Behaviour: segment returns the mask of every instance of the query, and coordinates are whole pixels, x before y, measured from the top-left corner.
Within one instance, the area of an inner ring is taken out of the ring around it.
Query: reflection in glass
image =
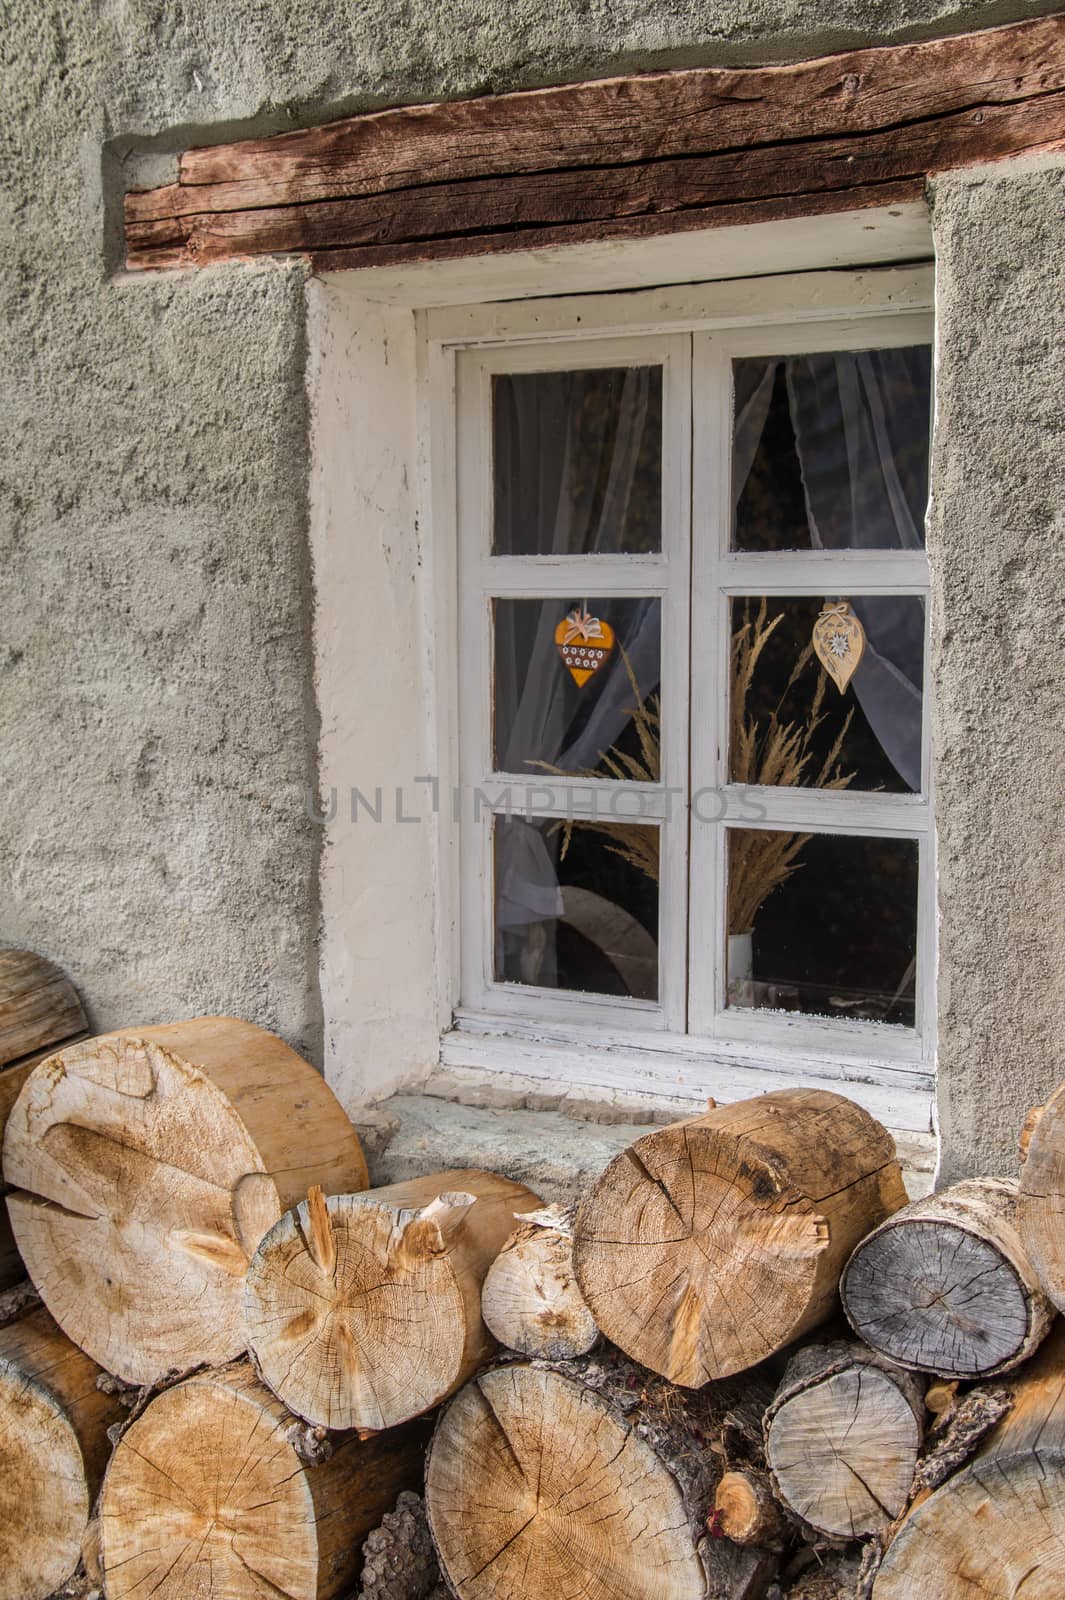
[[[662,368],[658,367],[496,375],[493,380],[494,555],[551,555],[647,553],[661,551]]]
[[[733,1006],[914,1026],[918,861],[918,842],[908,839],[760,830],[729,829],[727,1001]]]
[[[917,596],[847,596],[851,609],[866,633],[865,651],[849,685],[842,695],[821,668],[811,646],[813,627],[825,603],[821,598],[744,598],[731,600],[733,666],[731,682],[730,779],[740,783],[885,791],[893,794],[921,791],[924,648],[924,600]]]
[[[658,991],[658,828],[652,825],[621,820],[566,821],[497,816],[494,820],[495,981],[654,1000]]]
[[[545,771],[627,777],[631,781],[657,781],[661,601],[657,598],[594,597],[587,599],[498,599],[494,600],[493,770],[522,774]],[[602,625],[598,637],[593,624]]]
[[[854,549],[911,550],[923,548],[928,479],[931,404],[931,350],[924,345],[893,349],[740,359],[734,362],[733,485],[734,521],[733,548],[742,551],[833,550]]]

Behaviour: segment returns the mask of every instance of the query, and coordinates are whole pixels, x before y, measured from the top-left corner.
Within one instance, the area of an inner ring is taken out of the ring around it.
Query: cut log
[[[43,1308],[0,1331],[0,1600],[45,1600],[74,1574],[110,1451],[107,1428],[124,1414],[118,1400],[96,1388],[100,1369],[67,1339]]]
[[[794,1538],[794,1528],[778,1500],[767,1472],[752,1464],[726,1471],[721,1477],[714,1499],[715,1529],[737,1544],[779,1550]]]
[[[319,1464],[309,1465],[295,1450],[293,1418],[243,1362],[193,1377],[159,1395],[121,1437],[108,1470],[101,1503],[101,1546],[108,1600],[191,1600],[328,1600],[347,1591],[358,1574],[362,1542],[405,1488],[416,1487],[422,1467],[427,1428],[419,1423],[364,1442],[352,1433],[337,1441]]]
[[[918,1200],[893,1216],[858,1245],[842,1276],[840,1297],[855,1332],[875,1350],[903,1366],[949,1378],[976,1378],[1006,1372],[1031,1356],[1047,1333],[1055,1315],[1015,1227],[1018,1187],[1016,1180],[985,1178],[963,1182],[942,1193]]]
[[[25,1081],[35,1065],[60,1044],[84,1035],[88,1028],[82,1005],[72,984],[55,964],[30,951],[11,949],[0,951],[0,1145],[6,1123]],[[0,1172],[0,1291],[13,1286],[27,1276],[3,1201],[10,1188]]]
[[[325,1201],[319,1193],[280,1219],[263,1240],[249,1268],[245,1299],[247,1337],[264,1379],[292,1411],[318,1426],[372,1430],[391,1427],[438,1404],[471,1376],[495,1348],[480,1315],[484,1275],[513,1226],[514,1213],[540,1205],[530,1189],[479,1169],[445,1172],[356,1195],[341,1195]]]
[[[1017,1214],[1017,1227],[1024,1246],[1038,1273],[1043,1289],[1058,1310],[1065,1310],[1065,1084],[1061,1085],[1044,1106],[1030,1114],[1025,1130],[1028,1138],[1027,1153],[1021,1172]]]
[[[777,1496],[806,1524],[821,1533],[848,1540],[884,1531],[906,1506],[924,1430],[923,1381],[894,1367],[861,1345],[842,1343],[806,1347],[793,1357],[765,1419],[767,1459]]]
[[[69,1336],[105,1368],[132,1383],[149,1384],[171,1371],[231,1359],[246,1348],[242,1309],[243,1280],[249,1259],[266,1230],[316,1181],[331,1190],[357,1189],[367,1182],[364,1158],[351,1124],[319,1074],[278,1038],[246,1022],[228,1018],[201,1019],[93,1039],[49,1057],[29,1076],[9,1119],[4,1142],[4,1173],[19,1190],[7,1199],[16,1242],[43,1300]]]
[[[733,1600],[763,1594],[776,1565],[775,1558],[709,1536],[706,1521],[720,1467],[710,1443],[720,1424],[727,1385],[695,1393],[680,1391],[626,1361],[584,1357],[572,1362],[519,1361],[484,1371],[463,1389],[442,1414],[433,1438],[426,1473],[426,1505],[441,1564],[453,1593],[463,1600],[522,1600],[566,1595],[571,1600]]]
[[[0,1067],[82,1034],[88,1029],[83,1007],[75,989],[61,969],[52,962],[30,951],[7,949],[0,951]]]
[[[428,1600],[440,1584],[439,1566],[428,1525],[422,1496],[405,1490],[400,1494],[395,1509],[386,1513],[380,1527],[369,1532],[363,1547],[363,1563],[357,1600]]]
[[[600,1334],[576,1282],[573,1266],[572,1212],[555,1205],[521,1219],[520,1225],[510,1236],[486,1275],[482,1295],[482,1310],[486,1326],[501,1344],[522,1354],[563,1360],[589,1353]]]
[[[892,1139],[885,1129],[857,1104],[825,1090],[793,1089],[768,1093],[647,1134],[614,1160],[581,1206],[575,1224],[575,1270],[584,1297],[601,1331],[634,1359],[678,1383],[695,1386],[756,1364],[826,1318],[835,1300],[841,1268],[858,1240],[907,1201]]]
[[[983,1442],[973,1460],[913,1506],[888,1549],[873,1586],[873,1600],[1060,1600],[1065,1585],[1065,1326],[1059,1322],[1034,1358],[1009,1381],[1014,1405]]]

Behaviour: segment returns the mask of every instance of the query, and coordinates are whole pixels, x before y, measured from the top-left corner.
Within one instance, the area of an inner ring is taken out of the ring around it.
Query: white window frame
[[[932,341],[933,269],[922,266],[855,272],[824,272],[613,295],[441,309],[421,317],[430,432],[434,540],[445,539],[453,592],[438,596],[436,629],[473,642],[451,678],[462,708],[458,777],[465,796],[507,782],[485,760],[489,739],[488,594],[661,593],[669,599],[669,575],[686,557],[687,506],[695,507],[690,592],[715,598],[717,654],[693,665],[692,698],[706,704],[710,679],[727,684],[727,597],[734,594],[928,593],[926,554],[876,552],[743,555],[729,551],[728,476],[731,406],[727,377],[733,356]],[[536,1075],[599,1088],[678,1094],[753,1092],[781,1081],[855,1082],[894,1126],[926,1127],[935,1051],[934,838],[928,736],[930,721],[926,606],[924,786],[920,796],[772,790],[754,792],[766,815],[758,825],[905,836],[920,840],[916,1030],[725,1008],[723,900],[726,825],[742,820],[750,793],[728,783],[718,731],[707,725],[701,739],[664,738],[665,785],[720,786],[727,806],[721,822],[692,829],[690,864],[673,840],[688,841],[677,813],[667,839],[662,899],[677,908],[660,932],[661,992],[659,1004],[493,983],[489,827],[442,814],[442,883],[452,909],[444,917],[453,965],[453,1024],[441,1044],[443,1064],[521,1069],[536,1056]],[[487,402],[492,372],[623,364],[642,359],[650,341],[664,366],[663,527],[674,538],[660,556],[532,558],[490,556]],[[675,721],[665,685],[688,677],[687,624],[663,628],[663,714]],[[536,814],[579,814],[587,780],[551,779],[567,806]],[[694,405],[695,450],[685,427],[669,427],[689,385],[703,397]],[[697,988],[692,979],[692,952],[713,951],[710,980]],[[451,770],[455,721],[442,718],[442,770]],[[699,871],[715,885],[687,907],[687,882]],[[679,970],[674,958],[681,922],[690,946]],[[691,465],[691,498],[676,493]],[[709,906],[718,907],[723,927],[708,927]],[[909,1097],[909,1110],[892,1117],[888,1108]],[[510,569],[505,589],[496,570],[502,562]]]

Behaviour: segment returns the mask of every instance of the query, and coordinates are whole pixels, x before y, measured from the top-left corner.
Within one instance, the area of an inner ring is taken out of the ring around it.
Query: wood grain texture
[[[572,1212],[555,1205],[530,1214],[508,1238],[487,1273],[482,1290],[482,1312],[489,1331],[504,1346],[524,1355],[564,1360],[589,1353],[599,1338],[599,1331],[578,1287],[573,1266]]]
[[[308,252],[319,266],[409,260],[413,249],[450,254],[533,247],[567,238],[630,236],[635,221],[646,233],[725,222],[736,204],[787,215],[799,196],[814,210],[833,204],[830,196],[905,185],[912,193],[931,172],[1055,144],[1065,137],[1065,18],[1051,17],[942,40],[862,50],[787,66],[733,71],[702,69],[648,75],[451,103],[399,108],[270,138],[185,152],[176,184],[127,196],[127,253],[130,267],[189,265],[279,251]]]
[[[736,1392],[729,1384],[684,1394],[623,1359],[584,1358],[565,1362],[517,1362],[481,1373],[443,1411],[433,1438],[426,1473],[426,1507],[450,1592],[464,1600],[525,1600],[565,1596],[569,1600],[681,1600],[762,1595],[776,1564],[772,1556],[708,1537],[705,1519],[721,1469],[718,1455],[709,1447]]]
[[[1017,1180],[982,1178],[967,1181],[907,1206],[860,1243],[843,1273],[840,1297],[855,1333],[880,1353],[906,1367],[954,1379],[986,1377],[1010,1370],[1032,1355],[1050,1327],[1054,1314],[1016,1229]]]
[[[895,1367],[861,1345],[841,1342],[804,1348],[790,1361],[765,1421],[767,1460],[777,1496],[804,1522],[821,1533],[848,1540],[885,1531],[907,1505],[924,1428],[923,1382]]]
[[[101,1369],[70,1342],[43,1308],[0,1331],[0,1600],[44,1600],[69,1579],[78,1564],[90,1514],[110,1452],[107,1428],[125,1415],[117,1400],[96,1388]]]
[[[834,1303],[841,1269],[858,1240],[907,1202],[892,1138],[867,1112],[846,1098],[820,1089],[773,1091],[646,1134],[611,1163],[576,1214],[574,1263],[581,1291],[602,1332],[630,1356],[677,1383],[694,1386],[754,1366],[823,1320]]]
[[[1062,1084],[1043,1106],[1030,1113],[1025,1129],[1027,1141],[1024,1163],[1021,1170],[1017,1211],[1017,1227],[1026,1250],[1034,1264],[1045,1292],[1059,1311],[1065,1310],[1065,1084]]]
[[[30,1074],[8,1121],[4,1145],[4,1175],[18,1189],[7,1198],[15,1238],[34,1284],[64,1330],[108,1370],[131,1382],[150,1383],[171,1370],[231,1359],[246,1347],[241,1297],[247,1264],[264,1233],[315,1181],[330,1191],[360,1189],[368,1179],[356,1132],[320,1075],[277,1037],[237,1018],[203,1018],[96,1038],[49,1056]]]
[[[973,1460],[951,1476],[933,1493],[916,1500],[886,1553],[872,1590],[874,1600],[1061,1600],[1065,1570],[1065,1325],[1060,1320],[1034,1358],[1009,1380],[1014,1405],[983,1442]]]
[[[58,966],[41,956],[26,950],[0,949],[0,1069],[48,1046],[57,1045],[85,1032],[87,1024],[81,1001],[70,981]]]
[[[293,1445],[291,1416],[244,1362],[199,1375],[159,1395],[121,1437],[107,1473],[101,1505],[101,1544],[108,1600],[192,1600],[328,1600],[351,1592],[359,1569],[362,1541],[404,1490],[420,1480],[426,1430],[417,1424],[365,1442],[352,1433],[337,1439],[322,1461],[308,1465]]]
[[[464,1383],[496,1348],[481,1316],[481,1293],[486,1272],[513,1227],[515,1213],[539,1206],[539,1197],[520,1184],[486,1171],[462,1168],[358,1194],[308,1202],[285,1214],[262,1240],[249,1267],[244,1299],[247,1339],[264,1378],[291,1410],[317,1426],[371,1430],[388,1428],[434,1407]]]

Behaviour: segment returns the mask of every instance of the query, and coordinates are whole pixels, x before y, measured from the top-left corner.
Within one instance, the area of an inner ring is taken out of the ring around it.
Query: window
[[[661,1035],[720,1051],[779,1050],[890,1064],[931,1061],[933,855],[927,697],[928,576],[924,540],[932,398],[931,319],[905,305],[888,313],[783,318],[778,293],[772,316],[740,326],[643,327],[629,335],[496,342],[458,352],[458,535],[462,1007],[466,1015],[545,1025],[586,1038]]]

